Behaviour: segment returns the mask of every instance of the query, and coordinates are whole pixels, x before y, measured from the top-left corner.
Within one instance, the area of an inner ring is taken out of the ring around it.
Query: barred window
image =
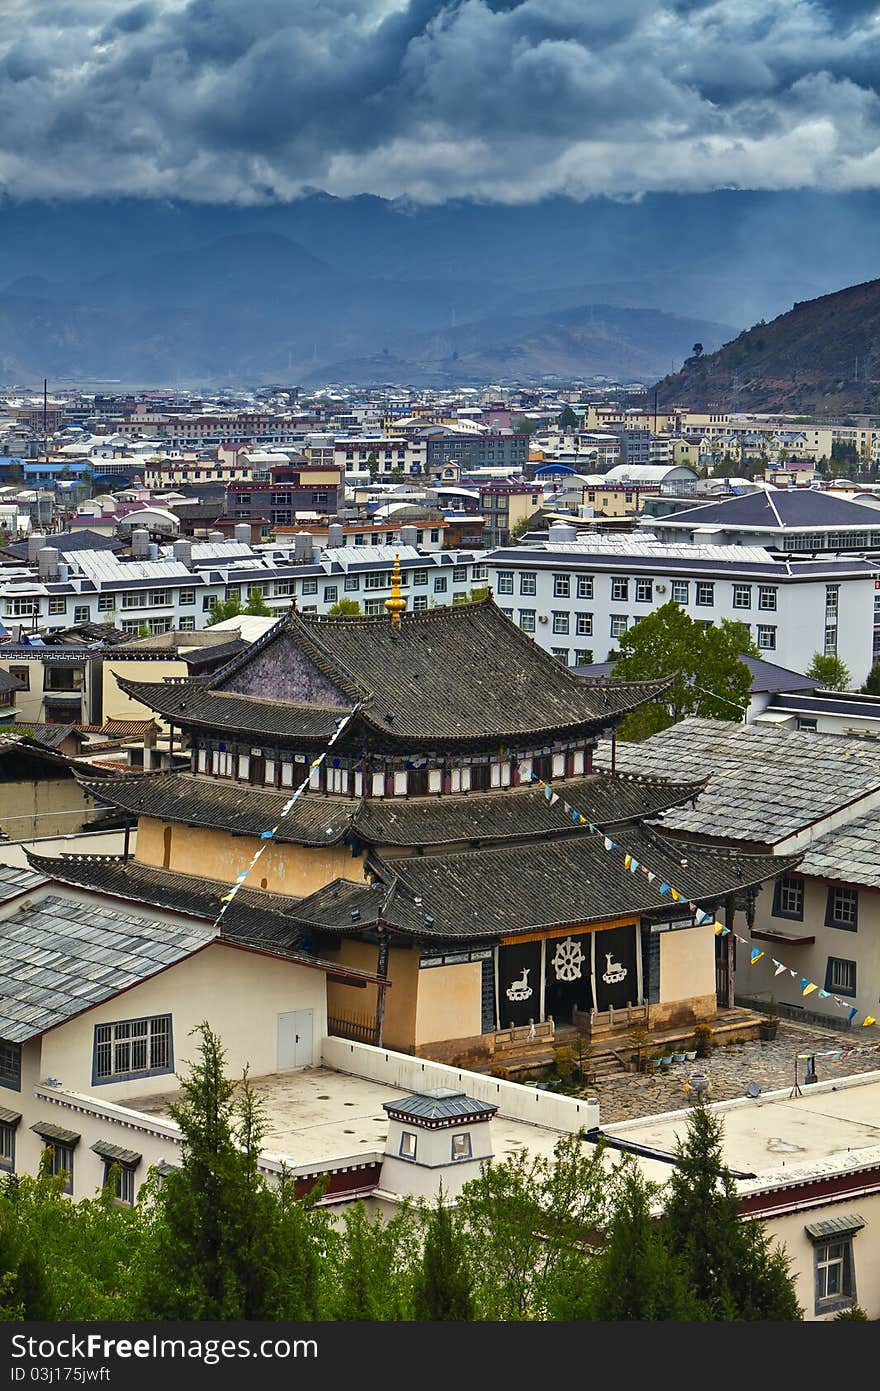
[[[95,1026],[94,1083],[115,1081],[140,1075],[169,1072],[173,1070],[172,1028],[171,1014]]]
[[[21,1079],[21,1045],[0,1040],[0,1085],[13,1090],[19,1090]]]

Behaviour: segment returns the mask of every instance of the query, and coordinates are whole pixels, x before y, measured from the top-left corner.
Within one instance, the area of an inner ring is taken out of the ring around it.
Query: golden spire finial
[[[392,572],[391,597],[385,601],[384,605],[390,616],[392,627],[396,629],[400,628],[401,615],[406,609],[406,599],[402,596],[401,587],[401,570],[399,556],[396,552]]]

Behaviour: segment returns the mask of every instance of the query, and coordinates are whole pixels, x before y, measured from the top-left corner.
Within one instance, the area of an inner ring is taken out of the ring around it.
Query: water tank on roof
[[[178,540],[173,543],[173,552],[174,558],[178,560],[188,567],[191,567],[192,555],[192,549],[191,542],[187,540]]]
[[[234,537],[236,541],[250,546],[252,539],[251,528],[249,524],[245,523],[240,523],[235,525],[234,532]]]
[[[69,578],[69,567],[68,563],[61,561],[57,567],[57,574],[59,582],[67,582]]]
[[[327,544],[328,548],[338,548],[344,545],[344,527],[336,522],[329,525],[327,535]]]
[[[37,555],[39,579],[43,580],[56,578],[58,569],[59,553],[57,549],[52,547],[43,547]]]
[[[147,560],[156,561],[159,559],[159,550],[158,543],[150,543],[148,549],[148,553]]]
[[[222,531],[214,530],[208,532],[207,541],[212,544],[222,543],[225,538]]]
[[[293,562],[301,564],[311,563],[314,558],[314,547],[313,538],[309,532],[301,532],[294,535]]]
[[[137,528],[132,531],[131,536],[131,549],[133,557],[139,559],[146,558],[149,552],[149,532],[143,528]]]
[[[400,527],[399,532],[399,539],[401,546],[416,546],[417,542],[417,527],[410,525],[405,525]]]
[[[45,545],[47,538],[42,532],[35,532],[30,535],[28,539],[28,560],[33,563],[36,563],[40,549]]]
[[[576,540],[577,532],[575,527],[567,524],[552,525],[548,529],[548,541],[552,544],[557,544],[573,542]]]

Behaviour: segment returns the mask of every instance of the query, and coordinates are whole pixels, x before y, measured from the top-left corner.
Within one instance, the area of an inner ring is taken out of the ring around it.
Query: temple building
[[[697,796],[705,784],[593,772],[593,750],[636,706],[661,696],[666,683],[584,682],[508,621],[491,599],[407,614],[398,590],[385,617],[318,616],[291,611],[250,647],[210,675],[154,683],[118,678],[122,689],[178,731],[191,749],[191,770],[86,782],[87,792],[138,823],[135,856],[31,858],[32,865],[53,878],[107,895],[172,907],[221,898],[246,870],[245,888],[274,903],[285,947],[340,964],[326,986],[329,1032],[443,1060],[486,1059],[512,1027],[580,1023],[595,1030],[635,1016],[653,1027],[711,1017],[716,1011],[715,930],[702,915],[746,911],[760,884],[790,868],[792,860],[686,846],[664,837],[650,819]],[[224,926],[234,931],[237,899],[225,911]],[[293,791],[307,780],[305,793],[288,807]]]

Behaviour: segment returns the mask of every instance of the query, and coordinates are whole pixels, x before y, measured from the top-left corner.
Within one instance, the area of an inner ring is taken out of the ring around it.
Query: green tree
[[[173,1319],[300,1319],[316,1317],[322,1221],[302,1204],[296,1213],[291,1181],[284,1175],[279,1188],[272,1188],[257,1166],[264,1131],[260,1109],[245,1076],[239,1088],[224,1074],[225,1055],[219,1040],[206,1022],[193,1031],[199,1038],[198,1056],[180,1082],[180,1099],[168,1108],[183,1133],[182,1165],[159,1180],[154,1175],[145,1186],[149,1227],[139,1293],[139,1317]]]
[[[534,514],[531,516],[526,516],[519,519],[510,530],[509,535],[509,540],[513,542],[519,541],[531,528]]]
[[[748,667],[740,660],[741,654],[754,652],[746,625],[725,620],[719,625],[705,626],[692,620],[677,603],[672,600],[640,620],[621,637],[613,675],[620,680],[650,680],[673,677],[671,685],[658,700],[633,712],[621,725],[620,738],[641,740],[689,715],[730,721],[743,718],[748,705],[752,677]]]
[[[473,1321],[474,1307],[467,1244],[444,1198],[442,1185],[437,1202],[428,1217],[421,1263],[415,1273],[413,1297],[414,1318],[420,1321]]]
[[[472,1257],[474,1309],[479,1319],[512,1321],[556,1317],[555,1310],[564,1306],[565,1292],[583,1280],[590,1240],[605,1223],[607,1187],[601,1145],[585,1147],[581,1133],[564,1137],[556,1144],[553,1161],[520,1150],[503,1160],[484,1165],[479,1176],[463,1186],[459,1199],[458,1218]]]
[[[370,474],[371,479],[374,480],[377,478],[379,471],[379,462],[378,457],[375,451],[371,450],[368,455],[366,461],[366,467]]]
[[[272,617],[273,611],[265,601],[262,591],[258,586],[253,586],[250,591],[247,604],[242,612],[251,616]]]
[[[211,608],[209,617],[206,626],[212,626],[229,618],[237,617],[243,612],[240,600],[236,595],[218,602]]]
[[[418,1216],[408,1203],[387,1222],[379,1214],[369,1217],[362,1200],[345,1210],[342,1233],[337,1232],[331,1244],[325,1275],[326,1280],[328,1317],[348,1321],[398,1321],[412,1318],[413,1265],[418,1246]]]
[[[871,668],[865,683],[861,689],[862,693],[874,695],[880,695],[880,660],[874,662]]]
[[[844,662],[835,655],[824,655],[817,652],[813,657],[811,664],[805,674],[808,678],[815,680],[822,689],[837,691],[847,691],[852,689],[852,681],[850,673]]]
[[[563,430],[571,431],[579,428],[580,423],[580,419],[570,405],[566,405],[562,411],[557,417],[557,425]]]
[[[329,615],[349,616],[353,616],[360,613],[360,606],[358,601],[348,598],[342,598],[332,605],[327,611]]]
[[[523,416],[517,419],[515,426],[516,431],[530,436],[538,429],[537,423],[527,416]]]
[[[605,1321],[692,1321],[700,1317],[697,1304],[677,1258],[670,1248],[665,1228],[651,1209],[661,1186],[647,1182],[635,1158],[627,1154],[615,1168],[612,1178],[612,1217],[607,1233],[607,1246],[593,1259],[590,1279],[577,1291],[569,1317],[585,1317]]]
[[[667,1185],[664,1206],[669,1245],[705,1314],[709,1320],[798,1320],[804,1314],[798,1303],[786,1253],[769,1240],[761,1223],[742,1219],[735,1179],[722,1158],[722,1124],[704,1103],[697,1103],[689,1116],[685,1137],[676,1143],[676,1167]]]

